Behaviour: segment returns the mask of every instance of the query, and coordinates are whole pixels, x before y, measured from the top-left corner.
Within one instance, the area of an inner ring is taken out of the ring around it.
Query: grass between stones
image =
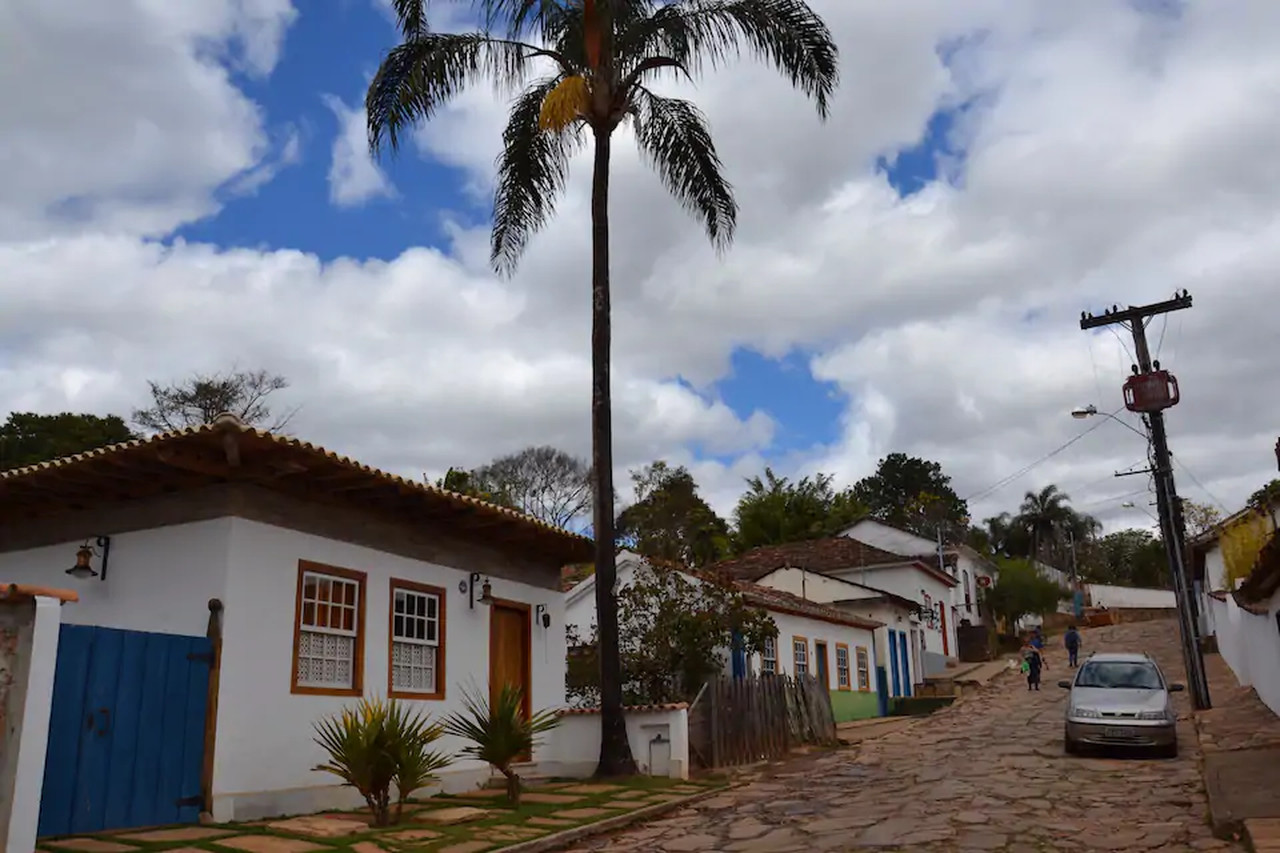
[[[489,789],[412,800],[400,823],[389,828],[353,830],[353,822],[367,826],[368,813],[355,811],[206,827],[176,827],[157,837],[142,829],[42,841],[38,849],[47,853],[205,853],[461,853],[485,853],[724,787],[729,783],[721,776],[687,781],[642,777],[599,783],[579,780],[552,781],[527,788],[519,810],[509,807],[503,790]]]

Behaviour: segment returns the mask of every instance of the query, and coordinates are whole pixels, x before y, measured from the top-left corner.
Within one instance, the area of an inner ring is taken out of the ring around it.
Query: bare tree
[[[471,478],[474,485],[489,493],[504,495],[515,508],[557,527],[566,528],[575,520],[586,515],[591,508],[593,495],[590,469],[586,462],[552,446],[536,446],[498,458],[473,472]]]
[[[231,413],[247,424],[275,432],[281,431],[296,413],[296,407],[275,418],[267,399],[272,394],[290,386],[285,377],[264,370],[242,371],[234,369],[214,374],[198,373],[183,381],[166,385],[148,381],[152,404],[149,408],[134,410],[132,418],[135,424],[144,431],[165,432],[208,423],[222,413]]]

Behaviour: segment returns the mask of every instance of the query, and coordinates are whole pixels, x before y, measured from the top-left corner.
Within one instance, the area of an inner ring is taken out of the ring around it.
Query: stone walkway
[[[1198,749],[1185,692],[1174,696],[1181,714],[1179,759],[1165,760],[1066,757],[1062,749],[1063,705],[1066,693],[1055,685],[1065,673],[1065,654],[1052,650],[1042,692],[1029,692],[1015,673],[1000,678],[981,693],[898,732],[841,751],[796,759],[744,786],[615,837],[585,842],[576,851],[730,851],[734,853],[857,850],[944,851],[1181,851],[1245,849],[1211,837],[1204,789],[1197,763]],[[1146,651],[1155,655],[1171,679],[1183,678],[1175,623],[1163,621],[1109,626],[1084,632],[1085,650]]]

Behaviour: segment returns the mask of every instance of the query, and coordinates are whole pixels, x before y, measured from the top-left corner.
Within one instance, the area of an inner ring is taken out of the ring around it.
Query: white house
[[[1218,649],[1241,685],[1252,686],[1262,701],[1273,711],[1280,715],[1280,607],[1280,537],[1276,523],[1280,508],[1279,502],[1261,514],[1252,509],[1242,510],[1191,542],[1192,568],[1202,636],[1215,636]],[[1248,575],[1233,580],[1228,569],[1229,560],[1223,551],[1233,549],[1244,560]],[[1240,527],[1252,526],[1259,538],[1239,537]],[[1267,543],[1255,553],[1259,539]]]
[[[875,663],[877,655],[876,632],[883,626],[878,621],[765,586],[734,579],[734,587],[748,604],[766,610],[779,631],[776,639],[750,661],[738,661],[738,667],[759,674],[813,674],[830,692],[837,722],[879,715]],[[595,624],[595,575],[591,575],[565,593],[565,623],[586,638]],[[625,589],[647,562],[632,552],[619,553],[615,591]],[[726,649],[726,674],[734,673],[735,663]],[[683,572],[695,584],[707,576],[692,571]]]
[[[783,591],[809,601],[828,604],[845,612],[881,623],[875,634],[876,665],[885,669],[887,695],[895,697],[909,696],[923,680],[923,629],[921,624],[922,606],[911,600],[889,592],[800,567],[783,567],[758,579],[758,585]]]
[[[759,583],[780,569],[795,568],[849,582],[864,589],[864,598],[887,594],[914,604],[916,610],[908,623],[887,625],[893,642],[887,643],[877,662],[891,674],[891,687],[905,695],[910,692],[910,685],[945,669],[947,658],[956,656],[955,622],[950,616],[949,604],[951,591],[958,583],[955,578],[926,560],[901,557],[856,539],[840,536],[756,548],[739,557],[716,565],[713,570],[744,580]],[[801,590],[801,597],[813,599],[807,588]]]
[[[352,806],[360,798],[313,768],[324,756],[313,740],[313,723],[364,696],[395,695],[436,717],[460,708],[463,688],[515,683],[526,690],[526,711],[564,705],[565,645],[560,566],[589,558],[591,542],[509,510],[381,472],[307,443],[250,429],[229,415],[218,422],[0,474],[0,582],[75,587],[81,601],[64,606],[55,658],[35,663],[56,669],[40,803],[40,835],[192,822],[204,811],[220,822]],[[448,790],[471,786],[490,772],[475,761],[458,761],[441,778]]]
[[[976,625],[983,623],[978,604],[979,588],[991,584],[997,575],[996,567],[978,551],[964,544],[943,546],[939,557],[940,547],[938,542],[872,519],[863,519],[839,534],[857,540],[897,556],[914,558],[938,568],[952,576],[958,583],[952,587],[948,597],[951,624],[957,626],[964,623]]]

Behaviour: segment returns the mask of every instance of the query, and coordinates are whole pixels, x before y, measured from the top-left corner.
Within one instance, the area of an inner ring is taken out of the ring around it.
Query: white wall
[[[1227,576],[1223,552],[1217,542],[1205,553],[1205,586],[1206,592],[1228,589]]]
[[[793,640],[798,636],[807,638],[809,674],[817,676],[817,659],[814,651],[816,642],[824,642],[827,646],[827,664],[831,691],[839,689],[836,662],[836,644],[843,644],[849,646],[851,683],[853,689],[857,690],[856,673],[856,646],[867,649],[868,659],[874,661],[873,634],[871,630],[784,613],[769,611],[778,629],[777,645],[778,673],[795,676]],[[761,657],[757,655],[750,660],[750,669],[755,673],[761,673]],[[871,675],[871,691],[876,688],[873,664]]]
[[[81,601],[63,615],[67,623],[204,637],[208,622],[208,600],[214,598],[225,599],[227,552],[232,519],[226,518],[111,535],[107,578],[72,579],[64,571],[75,563],[76,552],[83,540],[22,551],[0,553],[0,578],[8,582],[75,589]],[[101,557],[93,558],[93,568],[101,569]]]
[[[932,610],[936,614],[940,602],[947,605],[946,622],[947,637],[946,655],[956,656],[955,632],[956,622],[950,607],[950,586],[925,571],[909,566],[887,568],[842,570],[831,574],[851,581],[885,591],[924,605],[924,594],[929,594]],[[940,655],[944,653],[944,647],[941,626],[936,620],[933,625],[921,625],[925,639],[925,649]]]
[[[364,695],[383,696],[387,693],[389,584],[392,577],[440,586],[445,592],[446,700],[413,703],[434,717],[460,709],[461,687],[472,683],[487,697],[489,662],[489,608],[479,604],[469,610],[467,593],[458,591],[469,573],[242,519],[233,519],[231,530],[224,624],[223,665],[220,687],[215,775],[215,817],[220,820],[329,808],[352,801],[352,791],[335,787],[333,777],[310,770],[324,755],[313,741],[312,722],[356,700],[344,697],[294,695],[290,691],[298,561],[302,559],[367,572]],[[559,592],[494,578],[493,596],[536,605],[547,604],[552,626],[532,625],[532,708],[563,708],[565,663],[563,599]],[[466,787],[490,773],[482,764],[459,761],[450,768],[447,788]],[[447,738],[439,746],[453,752],[461,745]]]
[[[759,585],[786,592],[814,602],[825,603],[849,599],[872,598],[877,596],[876,592],[843,580],[797,568],[782,568],[774,571],[758,580]]]
[[[658,775],[650,765],[651,750],[657,747],[651,743],[659,733],[669,744],[670,753],[667,776],[671,778],[689,779],[689,764],[688,710],[681,702],[677,708],[649,711],[627,711],[625,715],[626,725],[631,751],[643,775]],[[543,753],[551,757],[539,762],[539,771],[547,775],[586,779],[594,774],[599,759],[601,736],[600,716],[596,713],[570,712],[561,716],[559,726],[547,735]]]
[[[1262,701],[1275,713],[1280,714],[1280,634],[1277,630],[1277,614],[1280,610],[1280,591],[1270,598],[1266,615],[1254,614],[1240,608],[1229,595],[1224,602],[1213,598],[1206,598],[1215,629],[1219,652],[1235,674],[1240,684],[1253,687]]]
[[[1124,587],[1095,584],[1087,584],[1086,589],[1094,607],[1121,608],[1165,608],[1172,609],[1177,606],[1173,591],[1169,590]]]
[[[864,519],[844,531],[841,535],[852,538],[893,554],[905,556],[917,556],[936,553],[937,541],[894,528],[871,519]]]

